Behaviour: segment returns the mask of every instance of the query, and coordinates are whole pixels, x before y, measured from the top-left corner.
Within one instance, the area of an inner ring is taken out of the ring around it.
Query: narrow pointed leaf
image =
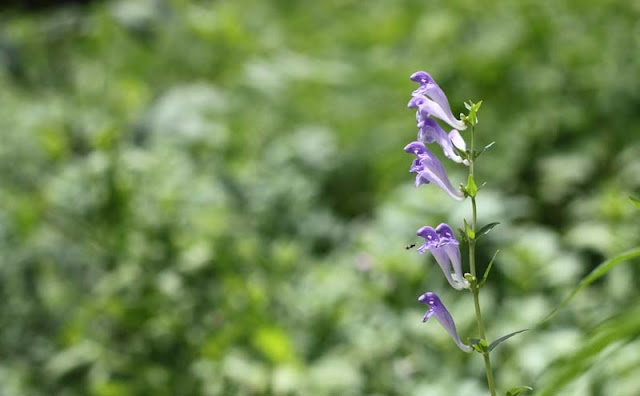
[[[485,146],[482,150],[475,152],[474,159],[478,158],[478,157],[490,148],[495,144],[495,141],[492,142]]]
[[[605,261],[589,273],[572,291],[556,308],[543,319],[540,323],[544,323],[553,317],[557,312],[563,308],[574,298],[576,294],[599,278],[603,276],[616,266],[621,263],[640,257],[640,247],[632,249]]]
[[[494,141],[490,143],[483,148],[482,152],[486,151],[487,150],[492,147],[495,143],[495,141]]]
[[[500,224],[499,222],[494,222],[486,225],[481,228],[476,232],[478,240],[482,235],[488,234],[495,226],[496,226]]]
[[[494,261],[496,257],[500,250],[496,250],[485,271],[482,279],[478,286],[478,288],[482,288],[486,282],[488,278],[488,276],[492,268]]]
[[[515,396],[524,392],[531,391],[534,389],[528,386],[519,386],[521,387],[516,387],[511,389],[507,392],[506,396]]]
[[[488,348],[489,352],[491,351],[501,343],[514,336],[520,333],[527,331],[529,329],[521,329],[523,330],[516,331],[503,336],[497,339],[490,344]]]

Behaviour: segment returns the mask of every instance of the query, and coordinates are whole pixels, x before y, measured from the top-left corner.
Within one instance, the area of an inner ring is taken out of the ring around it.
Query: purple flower
[[[473,350],[470,346],[463,344],[459,337],[452,317],[435,293],[431,292],[427,292],[419,297],[418,301],[429,306],[429,307],[424,316],[422,321],[426,322],[430,316],[434,316],[451,336],[460,349],[465,352],[470,352]]]
[[[461,262],[461,256],[459,248],[459,244],[454,235],[453,231],[449,225],[442,223],[434,229],[428,226],[424,226],[417,231],[417,235],[425,239],[425,242],[416,250],[421,254],[428,250],[433,256],[443,272],[450,285],[457,290],[468,288],[469,284],[463,277]],[[452,274],[452,268],[455,274],[455,280]]]
[[[419,71],[412,74],[410,78],[411,80],[420,84],[419,88],[412,93],[412,98],[408,106],[410,108],[418,108],[418,117],[426,118],[431,115],[442,120],[455,129],[462,130],[466,129],[465,123],[455,118],[452,112],[446,95],[429,74],[423,71]]]
[[[443,151],[446,157],[456,162],[460,163],[469,164],[468,160],[465,160],[455,152],[454,146],[462,151],[466,151],[466,145],[460,133],[454,128],[448,135],[436,121],[430,118],[426,118],[418,121],[418,128],[419,128],[417,137],[418,141],[428,144],[435,142],[443,148]]]
[[[455,189],[452,185],[441,162],[430,152],[422,142],[415,141],[404,147],[404,152],[416,154],[416,158],[413,162],[409,172],[417,173],[415,184],[416,187],[423,184],[427,184],[432,182],[441,188],[453,198],[457,200],[462,200],[464,196],[461,191]]]

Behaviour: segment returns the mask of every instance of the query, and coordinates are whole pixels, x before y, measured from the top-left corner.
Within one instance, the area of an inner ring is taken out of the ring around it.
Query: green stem
[[[473,296],[478,330],[481,339],[486,341],[486,337],[479,300],[479,291],[478,287],[475,260],[475,239],[469,240],[469,253],[470,271],[473,278],[471,285],[471,291]],[[489,351],[484,351],[483,355],[488,385],[490,390],[491,396],[497,396],[490,360]],[[470,156],[469,172],[475,181],[474,169],[474,129],[472,126],[471,133]],[[475,197],[471,197],[472,207],[472,222],[471,227],[475,235],[477,229],[477,207]]]

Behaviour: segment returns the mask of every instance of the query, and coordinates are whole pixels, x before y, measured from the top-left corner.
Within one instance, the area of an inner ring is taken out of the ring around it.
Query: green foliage
[[[546,370],[547,374],[538,390],[537,395],[543,396],[548,395],[554,395],[588,370],[602,354],[611,355],[606,353],[608,348],[615,350],[622,347],[634,349],[638,346],[629,342],[636,341],[640,328],[640,310],[636,307],[609,318],[589,329],[588,335],[577,347],[573,353],[558,359]],[[608,356],[606,360],[611,360]]]
[[[582,278],[606,258],[640,245],[639,213],[627,198],[640,192],[640,137],[631,131],[640,121],[640,68],[637,7],[631,2],[486,2],[450,1],[348,2],[116,0],[81,6],[57,6],[38,12],[0,10],[0,392],[3,396],[252,395],[478,395],[486,392],[482,370],[434,323],[421,324],[422,306],[415,301],[427,285],[445,300],[463,340],[477,332],[470,296],[450,290],[432,259],[402,247],[416,241],[415,229],[444,222],[461,225],[469,210],[431,186],[413,187],[403,146],[415,138],[414,114],[405,108],[414,85],[407,77],[419,68],[429,71],[446,93],[455,115],[462,112],[465,98],[483,97],[482,122],[476,127],[477,148],[498,141],[476,164],[476,178],[489,181],[478,198],[481,224],[500,220],[500,229],[485,235],[478,245],[478,271],[484,271],[498,246],[502,257],[483,289],[482,306],[490,337],[501,329],[535,325]],[[572,394],[636,396],[639,383],[637,349],[638,266],[615,265],[573,298],[562,315],[495,351],[497,384],[532,383],[543,392],[561,385]],[[455,186],[466,180],[466,167],[449,161],[435,148]]]

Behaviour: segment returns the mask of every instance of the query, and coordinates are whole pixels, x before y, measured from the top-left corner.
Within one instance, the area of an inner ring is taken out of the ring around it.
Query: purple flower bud
[[[430,114],[444,121],[456,129],[461,130],[466,129],[466,125],[461,121],[455,118],[452,112],[446,95],[429,74],[423,71],[419,71],[412,74],[410,78],[411,80],[420,84],[419,88],[412,93],[413,98],[409,103],[409,108],[417,107],[419,112],[422,111],[426,113],[425,118]],[[417,98],[427,99],[427,102],[420,99],[413,100]]]
[[[453,234],[453,232],[449,226],[443,223],[434,230],[432,227],[424,226],[417,231],[417,235],[425,239],[425,242],[416,250],[421,254],[428,250],[432,254],[450,285],[458,291],[469,286],[467,281],[462,277],[461,262],[461,258],[459,250],[459,245]],[[452,272],[452,265],[457,279],[453,279]]]
[[[464,195],[453,187],[442,164],[426,147],[422,142],[415,141],[405,146],[404,151],[408,153],[412,153],[416,155],[416,160],[414,160],[410,168],[410,172],[417,174],[415,183],[416,187],[423,184],[427,184],[432,182],[441,188],[453,198],[457,200],[462,200]]]
[[[429,317],[434,316],[451,336],[460,349],[465,352],[470,352],[473,350],[470,346],[463,344],[457,333],[456,327],[452,317],[435,293],[431,292],[427,292],[419,297],[418,301],[430,307],[426,312],[423,318],[423,322],[427,321]]]

